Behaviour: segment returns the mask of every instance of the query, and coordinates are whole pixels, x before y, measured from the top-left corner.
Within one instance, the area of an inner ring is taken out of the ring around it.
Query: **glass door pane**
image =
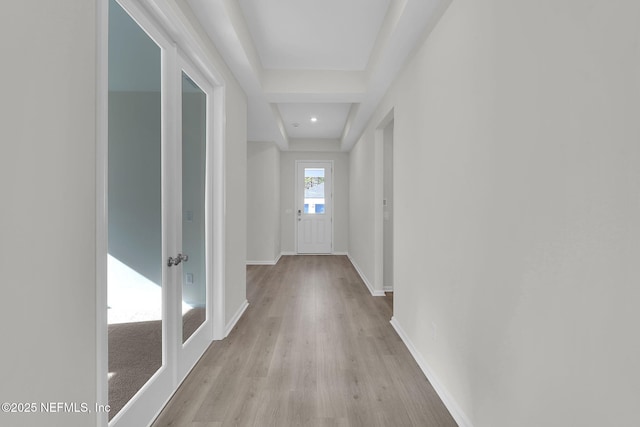
[[[119,412],[122,408],[162,366],[162,305],[163,265],[162,253],[163,231],[162,217],[161,140],[161,49],[115,1],[111,0],[109,10],[109,33],[108,190],[108,301],[109,391],[110,419]]]
[[[182,76],[182,249],[188,257],[182,268],[182,311],[183,315],[182,330],[183,344],[206,319],[206,282],[205,219],[206,135],[207,131],[206,116],[206,94],[183,71]]]
[[[310,215],[323,214],[325,213],[325,168],[304,168],[304,205],[303,212]]]

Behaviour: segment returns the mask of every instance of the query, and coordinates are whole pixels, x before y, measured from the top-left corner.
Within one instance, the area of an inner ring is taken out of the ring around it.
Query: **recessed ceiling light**
[[[314,123],[318,121],[317,117],[311,117],[310,121]]]

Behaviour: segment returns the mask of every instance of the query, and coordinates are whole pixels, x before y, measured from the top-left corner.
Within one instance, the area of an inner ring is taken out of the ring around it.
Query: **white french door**
[[[212,243],[211,182],[212,184],[210,155],[207,142],[210,134],[210,112],[213,108],[212,89],[196,69],[184,58],[179,58],[182,70],[180,80],[181,98],[179,120],[181,135],[176,164],[179,168],[177,189],[179,193],[175,205],[180,207],[176,212],[178,219],[174,224],[179,224],[177,231],[177,247],[181,248],[185,261],[177,266],[176,277],[180,304],[177,339],[177,383],[181,382],[212,341],[213,333],[212,308],[210,303],[213,263],[210,255]]]
[[[214,88],[208,81],[134,0],[109,0],[108,37],[108,104],[107,217],[108,241],[106,290],[107,312],[105,327],[108,377],[106,389],[113,412],[99,419],[99,424],[113,427],[148,426],[214,338],[213,283],[221,284],[214,267],[222,264],[213,254],[214,246],[221,257],[212,228],[220,229],[220,209],[214,210],[213,146]],[[215,319],[223,318],[224,313],[216,309]]]
[[[172,209],[174,165],[169,161],[173,156],[170,141],[174,132],[168,119],[171,112],[166,107],[175,94],[166,72],[175,60],[175,52],[168,40],[143,14],[135,2],[109,0],[108,15],[108,192],[107,196],[108,246],[107,286],[108,382],[109,426],[145,426],[171,394],[174,381],[171,344],[176,339],[172,321],[175,316],[168,302],[175,287],[174,270],[167,265],[167,257],[175,255],[175,215]]]
[[[297,242],[297,253],[304,254],[327,254],[332,253],[332,247],[333,229],[332,225],[333,207],[333,189],[332,185],[333,169],[333,162],[322,162],[296,161],[296,220]]]

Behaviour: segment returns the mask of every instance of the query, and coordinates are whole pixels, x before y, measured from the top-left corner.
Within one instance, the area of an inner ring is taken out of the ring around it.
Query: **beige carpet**
[[[144,322],[126,323],[109,325],[108,335],[109,343],[109,404],[111,408],[109,419],[113,418],[162,365],[162,349],[161,344],[162,334],[160,321],[148,321]],[[183,333],[184,340],[188,339],[205,320],[206,312],[204,308],[195,308],[184,314]]]

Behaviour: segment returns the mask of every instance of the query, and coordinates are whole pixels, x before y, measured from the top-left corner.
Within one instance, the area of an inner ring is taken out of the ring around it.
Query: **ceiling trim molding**
[[[433,29],[452,0],[392,0],[378,32],[365,71],[289,70],[265,69],[238,0],[184,0],[190,7],[206,32],[247,94],[248,102],[248,140],[253,141],[273,141],[283,150],[287,149],[290,142],[280,110],[273,104],[282,103],[353,103],[344,125],[340,145],[342,151],[349,151],[358,140],[394,80],[424,39]]]

